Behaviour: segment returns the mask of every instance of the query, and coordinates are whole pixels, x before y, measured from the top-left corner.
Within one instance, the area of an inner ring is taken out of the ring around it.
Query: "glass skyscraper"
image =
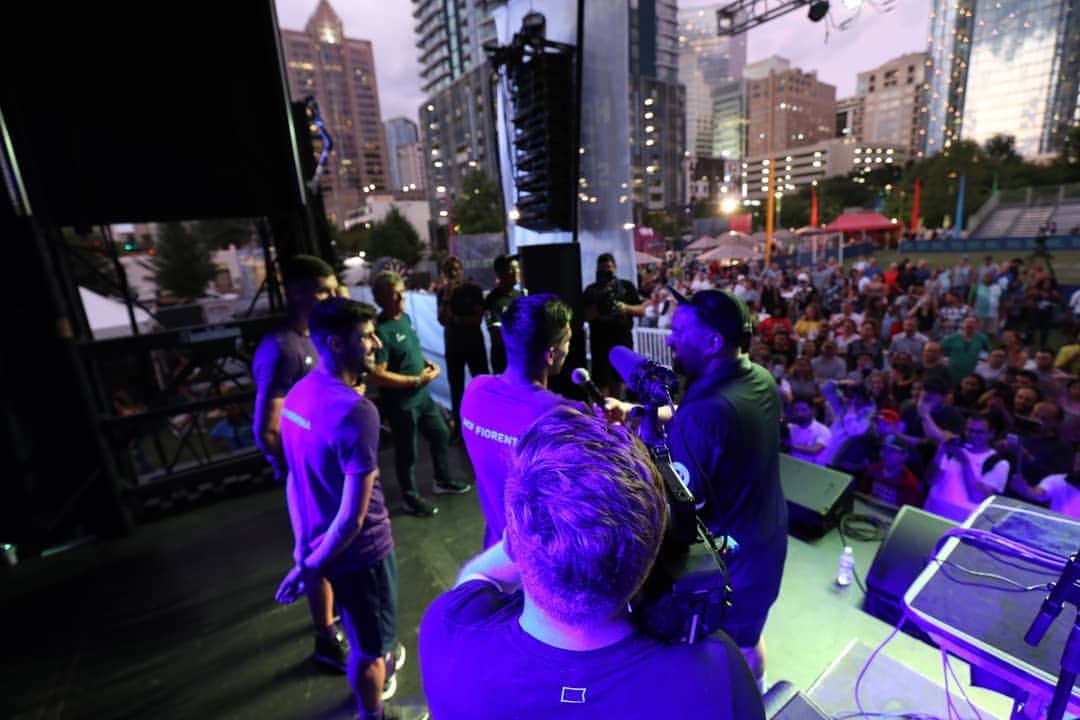
[[[982,143],[997,134],[1014,135],[1018,152],[1025,157],[1051,156],[1059,152],[1066,125],[1077,120],[1078,79],[1080,75],[1080,0],[936,0],[931,17],[930,62],[923,122],[925,130],[925,152],[928,156],[947,148],[953,139],[962,138]]]

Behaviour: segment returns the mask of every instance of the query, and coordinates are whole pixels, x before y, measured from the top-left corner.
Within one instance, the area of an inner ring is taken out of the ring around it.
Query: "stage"
[[[289,566],[292,543],[282,488],[275,486],[193,508],[143,525],[125,540],[92,543],[0,571],[5,692],[0,697],[0,716],[15,718],[352,718],[355,711],[344,677],[322,671],[307,660],[312,648],[307,605],[278,606],[271,596]],[[781,595],[766,628],[769,682],[787,679],[806,691],[832,666],[828,687],[830,702],[841,704],[844,683],[855,683],[850,662],[835,664],[853,640],[873,649],[889,634],[891,627],[860,610],[861,592],[855,584],[843,589],[833,583],[842,542],[835,530],[811,543],[792,538]],[[418,623],[429,601],[452,583],[459,566],[480,548],[483,527],[475,494],[436,497],[442,513],[424,520],[400,514],[390,448],[382,450],[383,480],[391,506],[400,573],[400,635],[410,655],[399,679],[397,702],[423,704],[415,649]],[[889,706],[889,711],[934,712],[943,698],[930,696],[943,684],[939,652],[900,632],[884,654],[931,682],[915,683],[910,707]],[[972,699],[999,719],[1008,717],[1009,700],[977,689]],[[865,577],[878,543],[853,542],[859,574]],[[870,672],[862,694],[864,709],[874,712],[875,677],[888,679],[888,674]],[[423,490],[431,489],[430,466],[423,448],[417,476]],[[468,468],[462,447],[451,447],[452,468]],[[967,665],[953,660],[958,675],[967,684]],[[856,512],[868,510],[857,501]]]

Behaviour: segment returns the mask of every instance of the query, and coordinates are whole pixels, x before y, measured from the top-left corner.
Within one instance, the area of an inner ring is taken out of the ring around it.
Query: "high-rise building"
[[[856,89],[857,96],[862,99],[861,130],[856,137],[866,143],[887,145],[907,148],[907,156],[914,156],[920,146],[919,119],[922,102],[926,55],[922,53],[910,53],[893,59],[874,69],[858,73]]]
[[[390,175],[380,109],[372,45],[370,41],[345,37],[342,22],[327,0],[321,0],[302,31],[281,30],[291,98],[295,101],[311,96],[317,100],[323,121],[334,145],[322,183],[326,213],[332,223],[342,226],[349,211],[362,205],[364,192],[389,188]]]
[[[386,142],[390,168],[391,186],[395,191],[407,186],[411,183],[422,189],[422,183],[416,183],[416,172],[411,173],[408,180],[404,179],[399,158],[399,149],[415,145],[414,149],[419,146],[419,133],[416,123],[407,118],[398,116],[385,121]],[[409,154],[407,150],[402,155],[408,163]]]
[[[448,87],[453,82],[486,61],[482,44],[496,37],[494,24],[488,12],[490,7],[501,3],[488,0],[412,0],[414,24],[422,90],[426,96]]]
[[[925,131],[924,152],[930,156],[946,148],[959,137],[981,143],[998,134],[1013,135],[1017,152],[1030,158],[1051,156],[1060,150],[1066,125],[1077,120],[1078,83],[1080,79],[1080,0],[1014,0],[1005,4],[999,0],[934,0],[930,19],[931,29],[928,48],[929,78],[924,84],[926,94],[921,129]]]
[[[499,179],[499,168],[496,144],[498,140],[495,128],[495,100],[491,77],[491,67],[485,63],[474,68],[429,97],[419,109],[420,131],[425,162],[426,186],[432,217],[444,223],[453,200],[462,190],[464,177],[471,171],[482,171],[490,178]]]
[[[744,142],[745,118],[741,79],[746,60],[746,33],[734,37],[718,35],[717,11],[722,5],[706,7],[683,9],[678,11],[679,31],[679,80],[686,87],[687,149],[693,157],[741,157]]]
[[[400,145],[396,148],[394,157],[395,165],[398,171],[398,188],[403,192],[424,192],[426,188],[425,160],[422,146],[419,142],[404,145]]]
[[[792,68],[786,59],[774,57],[747,66],[744,73],[747,78],[748,108],[748,155],[758,155],[811,145],[835,136],[836,87],[832,85],[818,81],[816,71],[806,73],[797,68]],[[775,134],[770,147],[770,131]]]
[[[673,0],[630,1],[630,94],[632,198],[638,211],[655,211],[674,208],[684,203],[686,132],[685,91],[678,78],[679,59],[677,5]]]
[[[836,137],[860,141],[863,135],[863,123],[864,97],[859,94],[845,98],[839,99],[836,104]]]
[[[853,172],[865,174],[882,167],[894,164],[901,166],[908,160],[905,148],[860,143],[847,139],[833,138],[824,141],[774,153],[775,163],[774,179],[776,191],[782,195],[796,192],[801,188],[829,177],[847,175]],[[746,156],[741,163],[741,195],[752,200],[764,200],[768,195],[770,157],[768,153]]]

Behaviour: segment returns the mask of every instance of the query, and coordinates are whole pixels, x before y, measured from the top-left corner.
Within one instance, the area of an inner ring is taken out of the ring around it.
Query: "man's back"
[[[486,522],[484,548],[500,540],[505,524],[503,501],[504,482],[512,460],[513,451],[519,438],[538,417],[557,405],[577,405],[567,399],[538,386],[511,385],[499,375],[476,377],[467,387],[462,403],[462,435],[475,472],[477,489]]]
[[[523,606],[521,593],[505,594],[484,580],[472,580],[437,598],[426,612],[419,633],[422,678],[433,717],[445,720],[460,718],[475,720],[512,718],[526,720],[568,716],[584,718],[724,718],[752,720],[765,717],[760,697],[740,652],[722,632],[693,646],[671,646],[637,633],[608,646],[588,651],[565,650],[545,644],[526,633],[518,622]]]

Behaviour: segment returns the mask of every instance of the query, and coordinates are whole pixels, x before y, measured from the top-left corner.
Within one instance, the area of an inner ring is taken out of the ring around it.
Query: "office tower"
[[[385,121],[387,151],[390,165],[391,185],[394,191],[419,190],[424,189],[422,150],[417,124],[405,117],[396,117]],[[417,162],[421,163],[418,170],[416,166]]]
[[[685,91],[678,78],[679,61],[677,3],[671,0],[630,0],[630,95],[632,196],[639,221],[645,212],[676,208],[685,202],[685,182],[686,118]]]
[[[302,31],[281,30],[291,98],[296,101],[312,96],[317,100],[324,123],[334,145],[322,183],[326,213],[332,223],[341,227],[348,212],[362,205],[364,192],[389,188],[389,167],[381,118],[372,44],[370,41],[345,37],[342,22],[327,0],[321,0]]]
[[[489,15],[490,8],[501,3],[481,0],[412,0],[414,25],[422,91],[426,96],[438,92],[485,62],[483,43],[495,38],[495,27]]]
[[[839,99],[836,104],[836,137],[860,141],[863,135],[863,125],[864,97],[859,94],[845,98]]]
[[[874,69],[858,73],[856,91],[858,97],[862,99],[861,128],[858,138],[866,143],[887,145],[907,148],[907,155],[912,157],[919,147],[919,116],[922,105],[922,87],[924,83],[926,54],[922,53],[910,53],[893,59]]]
[[[742,72],[746,63],[747,35],[743,34],[734,37],[718,35],[717,11],[722,5],[678,10],[679,32],[679,81],[686,87],[687,149],[693,157],[717,157],[736,158],[741,156],[745,141],[745,106],[743,100]]]
[[[769,133],[771,127],[776,135],[770,148],[775,152],[792,148],[807,146],[832,138],[835,134],[836,87],[832,85],[818,81],[816,71],[806,73],[797,68],[792,68],[785,58],[774,57],[746,66],[749,119],[747,146],[747,155],[767,154],[770,149]],[[770,115],[770,102],[773,106]]]
[[[935,0],[932,7],[928,48],[929,78],[924,84],[927,95],[922,114],[926,156],[948,148],[952,141],[961,138],[983,143],[998,133],[1015,136],[1017,152],[1028,158],[1050,157],[1059,152],[1067,124],[1076,121],[1078,86],[1080,79],[1080,0],[1016,0],[1006,3],[995,0]]]

